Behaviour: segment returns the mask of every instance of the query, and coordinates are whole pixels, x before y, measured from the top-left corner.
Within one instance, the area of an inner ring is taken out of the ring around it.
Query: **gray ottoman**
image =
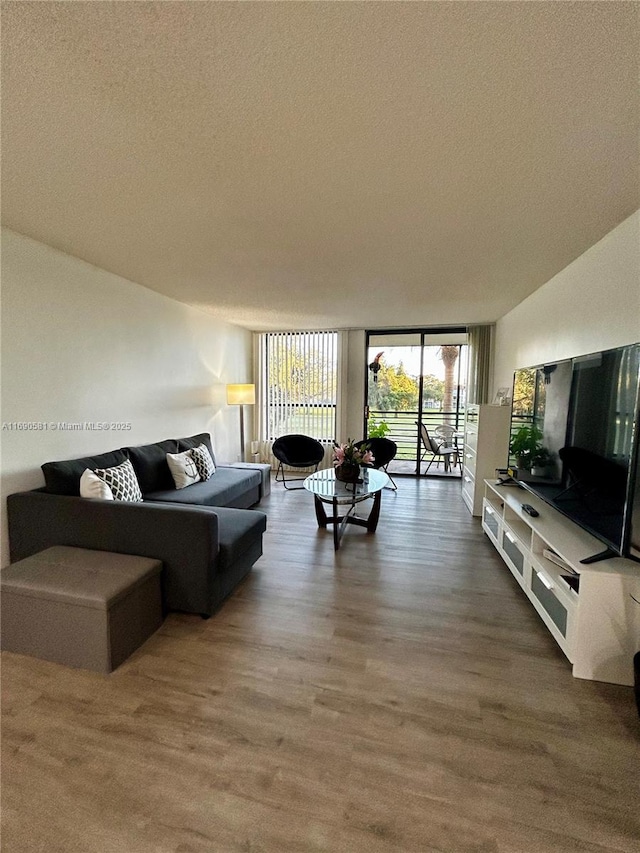
[[[55,546],[7,567],[0,572],[2,650],[33,656],[70,666],[111,673],[163,623],[160,578],[162,562],[149,558],[63,546]]]

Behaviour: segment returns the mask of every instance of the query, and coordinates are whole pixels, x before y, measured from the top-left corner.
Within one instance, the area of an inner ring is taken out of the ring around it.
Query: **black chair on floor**
[[[286,481],[285,466],[293,468],[312,468],[314,472],[318,470],[318,466],[324,457],[324,446],[314,438],[301,434],[290,434],[277,438],[273,443],[272,452],[278,462],[275,480],[283,483],[285,489],[295,490],[303,487],[289,487],[287,482],[296,482],[306,478],[290,478]]]
[[[390,462],[395,458],[397,451],[397,444],[391,440],[383,437],[374,437],[356,442],[356,447],[360,447],[366,444],[373,454],[374,460],[372,467],[376,469],[382,470],[389,476],[392,486],[387,488],[397,489],[397,485],[389,473],[387,467]]]

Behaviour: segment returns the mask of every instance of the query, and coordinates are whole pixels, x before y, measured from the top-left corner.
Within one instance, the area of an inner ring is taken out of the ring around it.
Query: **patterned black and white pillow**
[[[166,453],[167,462],[177,489],[181,489],[200,481],[200,476],[195,462],[191,454],[191,449],[178,454]]]
[[[128,460],[115,467],[103,469],[95,469],[94,473],[109,486],[115,500],[134,502],[141,502],[143,498],[136,475],[130,460]]]
[[[201,444],[197,447],[189,451],[194,462],[200,478],[203,482],[207,480],[215,473],[216,468],[208,449],[205,444]]]

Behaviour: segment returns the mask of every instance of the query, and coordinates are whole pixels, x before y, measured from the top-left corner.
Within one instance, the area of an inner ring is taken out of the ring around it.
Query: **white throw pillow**
[[[96,499],[115,500],[111,489],[107,483],[99,477],[90,469],[85,469],[80,480],[80,496],[84,498]]]
[[[177,454],[166,453],[167,462],[174,480],[175,485],[178,490],[200,481],[200,476],[190,450]]]
[[[113,498],[117,500],[133,502],[142,502],[143,498],[132,463],[129,459],[115,467],[104,469],[95,469],[95,474],[109,486],[113,494]]]
[[[197,447],[192,449],[190,452],[194,461],[201,480],[206,482],[215,472],[216,468],[208,448],[205,444],[201,444]]]

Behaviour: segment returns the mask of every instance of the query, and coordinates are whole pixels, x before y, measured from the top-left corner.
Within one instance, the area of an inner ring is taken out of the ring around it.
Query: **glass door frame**
[[[404,335],[420,335],[420,369],[418,395],[418,422],[422,419],[424,411],[424,363],[425,347],[433,344],[424,342],[428,336],[443,336],[442,345],[446,345],[446,335],[468,335],[468,328],[464,326],[452,326],[450,327],[430,327],[378,329],[365,330],[365,360],[366,366],[364,381],[363,435],[367,436],[368,427],[369,403],[370,371],[368,367],[368,356],[371,338],[387,335],[398,337]],[[423,477],[428,475],[420,473],[420,461],[422,444],[418,430],[416,436],[416,453],[415,457],[416,469],[413,474],[403,474],[403,476]],[[456,421],[460,415],[460,395],[456,394]],[[458,371],[459,380],[461,366],[459,362]],[[468,345],[468,340],[466,344],[454,344],[458,346]]]

